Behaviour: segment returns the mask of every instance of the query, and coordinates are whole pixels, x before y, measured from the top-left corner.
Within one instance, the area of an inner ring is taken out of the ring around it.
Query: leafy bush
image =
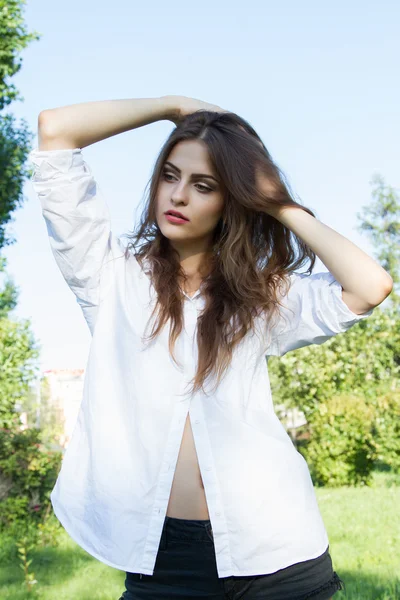
[[[303,446],[299,446],[299,451],[307,461],[313,481],[316,486],[325,486],[336,487],[348,485],[369,485],[372,480],[372,475],[375,459],[375,451],[373,441],[374,408],[368,404],[364,397],[348,394],[342,394],[322,401],[309,418],[308,424],[310,435],[308,442]]]
[[[371,485],[372,473],[377,461],[391,468],[393,472],[400,472],[400,390],[386,385],[370,391],[369,395],[355,394],[341,394],[325,400],[309,415],[306,428],[309,433],[308,438],[300,445],[299,450],[306,459],[315,485],[335,487],[346,485]]]
[[[297,407],[304,412],[307,420],[320,403],[336,395],[358,393],[366,395],[374,394],[376,389],[383,385],[390,385],[400,378],[400,317],[393,311],[383,311],[378,307],[368,319],[361,321],[344,333],[338,334],[320,345],[310,345],[288,353],[282,357],[269,357],[268,366],[273,394],[274,403],[289,408]]]
[[[35,537],[39,538],[41,532],[51,513],[50,493],[55,483],[61,465],[62,453],[47,450],[41,442],[40,429],[33,428],[20,431],[4,429],[0,431],[0,533],[5,532],[16,537],[24,536],[29,532],[35,531]]]
[[[383,388],[375,393],[371,390],[369,396],[369,403],[374,407],[375,415],[372,443],[374,447],[377,461],[384,465],[389,466],[392,472],[400,474],[400,383],[394,381],[392,386]]]
[[[1,366],[0,373],[0,427],[11,429],[18,429],[20,422],[19,416],[15,411],[16,404],[26,396],[31,382],[35,380],[37,369],[36,362],[39,356],[39,350],[31,329],[31,324],[29,320],[17,321],[0,317],[0,362]],[[0,307],[1,309],[2,294],[0,290]]]
[[[400,410],[399,389],[400,323],[398,310],[396,306],[386,311],[377,308],[369,319],[359,322],[346,332],[335,336],[321,345],[312,345],[293,351],[282,357],[269,357],[268,366],[275,407],[283,407],[283,412],[295,407],[303,412],[308,424],[297,429],[296,445],[307,461],[315,484],[319,486],[362,485],[370,485],[372,466],[378,462],[388,465],[395,472],[400,472]]]

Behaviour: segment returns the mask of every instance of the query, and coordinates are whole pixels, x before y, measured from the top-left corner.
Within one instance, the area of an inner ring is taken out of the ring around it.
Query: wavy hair
[[[164,164],[175,145],[182,141],[203,140],[224,194],[223,214],[214,231],[212,251],[200,269],[202,280],[201,289],[205,298],[205,308],[199,316],[197,324],[198,363],[193,382],[192,394],[203,388],[206,377],[217,375],[217,386],[232,360],[233,350],[253,327],[257,316],[263,313],[271,323],[277,318],[280,305],[278,287],[289,285],[289,275],[309,260],[308,272],[312,271],[316,260],[315,253],[297,236],[267,212],[268,206],[274,205],[298,207],[315,217],[312,211],[295,201],[284,175],[251,125],[237,114],[199,110],[185,117],[170,134],[160,151],[147,186],[150,190],[138,226],[128,236],[127,254],[133,247],[137,259],[142,268],[144,259],[150,264],[150,275],[157,299],[151,318],[159,316],[146,340],[152,341],[170,319],[169,350],[174,362],[178,364],[174,355],[175,342],[183,327],[183,293],[178,281],[187,281],[180,263],[179,256],[159,229],[156,219],[157,192]],[[267,177],[268,190],[257,185],[257,172]]]

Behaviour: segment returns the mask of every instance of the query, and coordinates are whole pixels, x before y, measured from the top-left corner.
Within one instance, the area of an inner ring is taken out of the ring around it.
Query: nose
[[[173,189],[171,197],[172,202],[176,203],[180,202],[184,202],[184,204],[187,200],[187,193],[185,189],[185,186],[183,182],[179,182]]]

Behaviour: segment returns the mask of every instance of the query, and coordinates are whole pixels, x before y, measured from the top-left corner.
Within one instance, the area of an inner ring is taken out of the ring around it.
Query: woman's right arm
[[[123,131],[144,125],[153,121],[167,118],[173,112],[176,100],[167,97],[156,99],[113,100],[85,103],[43,111],[39,116],[38,129],[39,147],[31,151],[29,157],[34,167],[32,178],[33,187],[39,199],[46,224],[51,248],[56,262],[64,278],[76,297],[91,331],[93,333],[100,304],[112,286],[118,259],[123,259],[125,252],[124,243],[111,232],[111,219],[108,207],[89,165],[84,160],[82,148]]]
[[[126,131],[146,125],[159,120],[173,120],[177,112],[178,96],[164,96],[157,98],[145,98],[123,99],[96,101],[69,105],[52,109],[46,109],[39,114],[38,123],[39,150],[55,150],[73,148],[83,148],[102,140]]]

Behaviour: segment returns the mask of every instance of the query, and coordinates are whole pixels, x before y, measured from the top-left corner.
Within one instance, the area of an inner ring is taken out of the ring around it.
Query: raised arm
[[[173,120],[176,115],[178,96],[164,96],[157,98],[145,98],[106,100],[82,103],[44,110],[39,114],[38,123],[39,150],[55,150],[77,148],[83,148],[102,140],[126,131],[146,125],[159,120]]]
[[[118,133],[156,121],[174,116],[176,98],[168,97],[161,98],[101,101],[85,103],[42,111],[39,116],[38,127],[39,146],[30,152],[29,158],[34,166],[32,178],[33,187],[39,199],[46,224],[51,248],[56,262],[69,287],[75,295],[90,329],[93,333],[100,305],[112,286],[117,268],[126,255],[123,242],[112,233],[109,209],[89,165],[84,160],[82,148]]]

